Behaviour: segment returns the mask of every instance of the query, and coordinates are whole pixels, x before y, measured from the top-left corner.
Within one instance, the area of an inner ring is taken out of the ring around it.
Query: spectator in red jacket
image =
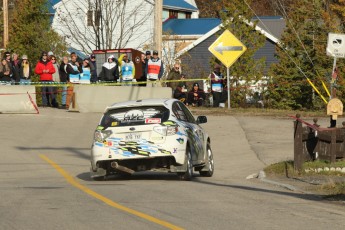
[[[50,106],[58,107],[58,105],[56,101],[56,99],[53,93],[53,88],[46,85],[52,83],[53,81],[53,74],[55,73],[55,69],[52,63],[48,60],[46,52],[42,52],[41,58],[40,59],[35,68],[35,73],[40,76],[40,82],[45,85],[40,89],[42,89],[42,105],[43,107]],[[51,102],[50,104],[49,98],[50,96]]]

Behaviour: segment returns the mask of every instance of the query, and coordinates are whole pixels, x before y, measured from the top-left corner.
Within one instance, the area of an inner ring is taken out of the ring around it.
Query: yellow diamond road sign
[[[243,45],[241,41],[236,38],[229,30],[225,30],[221,36],[219,36],[217,40],[209,47],[209,51],[218,59],[228,68],[245,52],[247,48]]]

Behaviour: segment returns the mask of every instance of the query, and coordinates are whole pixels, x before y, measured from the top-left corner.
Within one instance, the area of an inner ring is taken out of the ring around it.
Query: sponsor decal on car
[[[102,126],[97,126],[96,130],[103,130],[105,128]]]
[[[167,126],[172,126],[176,125],[176,122],[172,121],[168,120],[170,121],[167,121],[163,123],[162,124],[162,125]]]
[[[95,142],[94,145],[100,147],[104,147],[104,144],[103,143]]]
[[[181,136],[186,136],[186,134],[179,131],[175,133],[178,135]]]
[[[111,141],[105,141],[104,144],[105,147],[109,147],[113,146],[113,142]]]
[[[146,118],[145,121],[146,124],[160,124],[161,123],[161,119],[159,118]]]
[[[164,149],[158,149],[161,153],[171,155],[171,152]]]
[[[131,110],[126,113],[125,113],[124,117],[123,122],[135,121],[139,121],[144,120],[144,112],[141,110]]]
[[[180,138],[176,139],[180,144],[184,144],[184,139],[183,138]]]

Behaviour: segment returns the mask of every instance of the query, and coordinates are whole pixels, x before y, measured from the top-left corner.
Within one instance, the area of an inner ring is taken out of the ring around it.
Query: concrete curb
[[[264,171],[262,170],[261,170],[258,175],[258,179],[266,183],[272,184],[277,186],[285,188],[291,191],[299,192],[307,194],[309,194],[309,193],[293,186],[288,184],[282,183],[269,179],[266,178],[266,175]]]

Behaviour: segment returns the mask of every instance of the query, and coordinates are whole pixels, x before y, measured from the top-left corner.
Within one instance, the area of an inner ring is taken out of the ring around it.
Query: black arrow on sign
[[[223,54],[223,51],[241,51],[243,50],[243,46],[223,46],[221,42],[219,45],[214,48],[214,50],[220,53],[221,54]]]

